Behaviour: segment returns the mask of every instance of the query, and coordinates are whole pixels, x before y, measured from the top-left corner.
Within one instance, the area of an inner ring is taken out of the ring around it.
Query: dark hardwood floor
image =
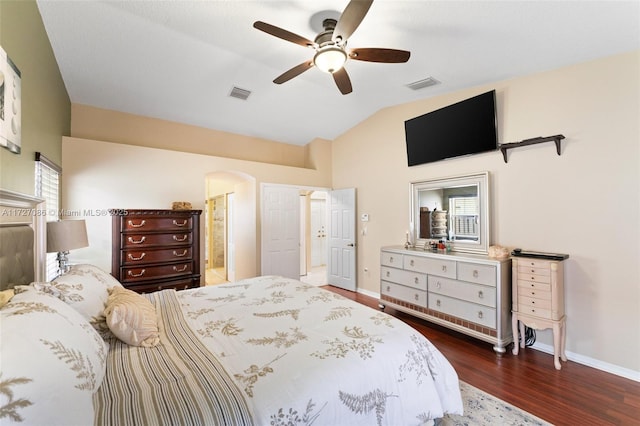
[[[499,356],[492,349],[492,345],[386,307],[386,312],[406,322],[425,336],[445,355],[456,370],[460,379],[476,387],[556,425],[640,425],[640,383],[614,375],[570,361],[563,363],[560,371],[554,369],[552,355],[528,348],[521,350],[518,356],[512,355],[510,346],[505,355]],[[322,287],[343,295],[362,304],[378,309],[378,299],[330,286]]]

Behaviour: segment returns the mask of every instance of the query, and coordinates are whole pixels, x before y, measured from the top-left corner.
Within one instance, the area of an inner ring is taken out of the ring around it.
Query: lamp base
[[[70,269],[70,267],[68,263],[68,257],[69,251],[60,251],[62,252],[58,252],[57,256],[58,266],[58,271],[59,275],[63,275],[67,273]]]

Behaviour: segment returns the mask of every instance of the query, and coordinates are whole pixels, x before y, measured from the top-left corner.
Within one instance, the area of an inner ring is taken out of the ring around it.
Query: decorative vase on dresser
[[[560,359],[567,361],[565,353],[566,327],[566,321],[564,305],[564,261],[569,255],[556,255],[560,259],[552,260],[540,258],[514,257],[512,261],[512,290],[513,294],[512,311],[512,323],[515,346],[512,353],[517,356],[519,351],[518,340],[518,331],[520,331],[520,347],[524,348],[525,325],[531,328],[541,330],[550,328],[553,332],[554,354],[554,365],[556,369],[561,370]]]
[[[112,275],[127,288],[142,293],[172,288],[177,290],[200,286],[199,230],[201,210],[164,210],[142,209],[112,209]]]
[[[401,247],[383,247],[381,251],[381,274],[380,307],[384,309],[387,306],[494,344],[493,349],[500,355],[506,351],[505,347],[512,342],[511,317],[511,259],[495,259],[484,255],[442,251],[436,252],[417,249],[405,249]]]

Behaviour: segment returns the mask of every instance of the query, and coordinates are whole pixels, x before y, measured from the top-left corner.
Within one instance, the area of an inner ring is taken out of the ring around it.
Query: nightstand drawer
[[[518,313],[534,316],[547,319],[551,319],[551,311],[527,305],[519,304],[518,307]]]
[[[521,281],[535,282],[546,283],[550,283],[551,279],[550,275],[525,274],[520,272],[520,270],[519,270],[517,279]]]
[[[549,267],[540,267],[525,265],[519,265],[518,268],[518,273],[521,274],[547,275],[550,275],[550,271]]]
[[[552,300],[550,288],[547,284],[546,286],[542,285],[538,285],[534,286],[518,286],[518,297],[529,297],[548,300]]]
[[[540,299],[532,297],[522,296],[519,299],[519,304],[522,306],[527,306],[534,307],[551,311],[551,299]]]

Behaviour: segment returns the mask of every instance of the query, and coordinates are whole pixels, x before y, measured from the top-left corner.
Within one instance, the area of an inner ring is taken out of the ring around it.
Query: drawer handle
[[[418,301],[419,299],[419,295],[416,293],[414,296],[415,300]]]
[[[181,227],[185,226],[188,222],[188,221],[186,218],[182,223],[178,223],[177,220],[174,219],[173,222],[174,225],[180,227]]]
[[[135,257],[130,253],[128,253],[128,257],[130,260],[137,261],[141,260],[145,257],[146,253],[142,253],[139,257]]]
[[[479,271],[475,270],[473,272],[473,276],[474,278],[478,278],[479,273],[477,272]]]
[[[173,266],[173,270],[176,272],[183,272],[187,270],[188,266],[189,265],[183,265],[183,269],[182,267],[180,270],[176,267],[178,266]]]
[[[145,242],[146,238],[145,236],[142,236],[140,240],[134,240],[133,237],[128,237],[128,241],[133,244],[141,244]]]
[[[535,278],[534,276],[531,276],[531,279],[532,281],[536,279]]]
[[[134,228],[139,228],[144,226],[146,222],[147,221],[143,220],[138,224],[134,224],[132,220],[129,220],[128,222],[129,226],[133,227]]]
[[[410,266],[414,266],[414,260],[412,260],[414,259],[410,260]]]
[[[531,266],[534,266],[536,264],[533,262],[531,262]]]
[[[436,301],[436,306],[440,307],[441,305],[441,301],[439,300]]]
[[[178,254],[174,249],[173,254],[173,255],[177,257],[183,257],[187,254],[188,250],[187,249],[183,249],[185,250],[180,254]]]
[[[389,263],[393,263],[394,262],[394,258],[392,257],[389,258]]]
[[[441,289],[442,285],[441,286],[441,282],[438,281],[436,284],[436,288]]]
[[[446,265],[442,265],[442,270],[443,272],[447,272],[447,267]]]
[[[419,278],[417,277],[414,278],[414,283],[417,284],[419,284]]]
[[[138,274],[134,274],[130,269],[127,273],[128,276],[131,277],[137,278],[138,277],[142,277],[145,273],[145,269],[142,269],[140,273]]]
[[[386,277],[390,277],[390,272],[388,271],[386,271]]]
[[[173,240],[179,242],[183,242],[187,240],[188,236],[189,235],[185,234],[181,237],[183,238],[179,238],[177,235],[173,235]]]
[[[386,288],[387,292],[390,292],[390,288],[391,290],[390,286],[387,286]]]
[[[536,271],[533,269],[531,269],[531,273],[534,273]]]
[[[478,294],[478,298],[483,299],[484,295],[483,296],[483,291],[479,291]]]
[[[478,318],[481,319],[483,318],[483,313],[484,312],[480,311],[478,313]]]

